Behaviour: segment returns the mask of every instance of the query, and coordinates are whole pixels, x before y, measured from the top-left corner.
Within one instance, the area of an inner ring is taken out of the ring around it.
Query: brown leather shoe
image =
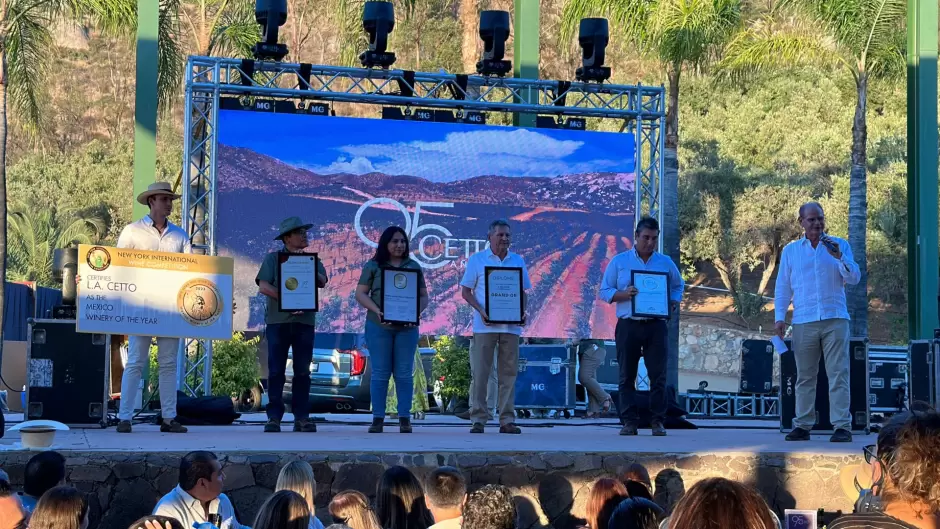
[[[121,420],[118,425],[116,429],[117,433],[132,433],[132,423],[127,420]]]
[[[164,433],[187,433],[188,429],[180,423],[174,419],[173,419],[168,422],[164,421],[160,426],[160,431]]]
[[[513,423],[509,423],[500,426],[499,433],[504,434],[521,434],[522,432],[520,428]]]

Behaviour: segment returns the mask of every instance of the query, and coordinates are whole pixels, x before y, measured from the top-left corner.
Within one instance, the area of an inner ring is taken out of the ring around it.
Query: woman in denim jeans
[[[408,239],[403,229],[396,225],[386,229],[381,236],[373,259],[365,264],[356,291],[356,301],[368,310],[365,328],[365,334],[372,364],[372,374],[370,388],[373,417],[373,422],[368,431],[380,434],[383,430],[390,376],[394,376],[398,405],[400,432],[411,433],[411,404],[414,382],[413,375],[416,349],[418,344],[419,334],[417,325],[382,324],[382,314],[380,306],[382,291],[382,268],[389,267],[415,269],[418,273],[419,311],[423,312],[428,302],[427,288],[420,265],[410,257]]]

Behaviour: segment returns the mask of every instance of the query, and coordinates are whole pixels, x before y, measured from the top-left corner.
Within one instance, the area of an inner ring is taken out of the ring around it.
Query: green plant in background
[[[459,346],[454,337],[442,336],[433,344],[436,354],[434,358],[432,371],[434,379],[441,384],[441,396],[445,402],[453,398],[462,399],[469,398],[469,390],[471,378],[470,371],[469,349]]]
[[[260,378],[260,369],[257,358],[258,345],[261,336],[246,340],[242,333],[236,332],[231,340],[225,341],[217,340],[213,342],[212,357],[212,395],[233,397],[238,398],[246,391],[257,385]],[[159,376],[156,345],[151,345],[150,354],[149,388],[153,393],[155,402],[158,398]],[[144,391],[144,404],[150,397],[150,392]]]

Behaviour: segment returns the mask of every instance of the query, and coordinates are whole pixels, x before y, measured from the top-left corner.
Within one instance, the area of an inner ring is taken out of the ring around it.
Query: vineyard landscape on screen
[[[356,304],[354,292],[364,263],[372,257],[380,233],[391,224],[402,226],[411,238],[412,255],[425,269],[431,303],[422,318],[421,333],[436,335],[468,335],[471,331],[471,310],[461,298],[459,284],[468,256],[486,248],[487,229],[492,220],[504,218],[512,224],[512,250],[524,256],[534,287],[528,292],[526,336],[549,338],[612,338],[615,320],[614,308],[596,297],[603,271],[612,256],[631,247],[635,202],[635,146],[632,134],[436,123],[221,110],[218,125],[216,234],[218,254],[235,258],[236,330],[258,330],[263,326],[264,302],[253,279],[265,254],[281,247],[274,239],[278,222],[294,214],[313,224],[308,251],[317,252],[331,278],[328,286],[321,290],[317,329],[324,332],[362,332],[366,312]]]

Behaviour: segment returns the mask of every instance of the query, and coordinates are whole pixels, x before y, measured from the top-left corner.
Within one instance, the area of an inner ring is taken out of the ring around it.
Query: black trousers
[[[667,350],[667,325],[665,320],[645,320],[619,319],[615,329],[615,335],[619,373],[619,387],[618,410],[622,424],[637,424],[639,420],[635,389],[639,360],[643,356],[650,381],[650,410],[654,421],[664,421],[667,411],[666,388]]]
[[[310,366],[313,354],[315,331],[314,326],[296,322],[290,323],[268,324],[266,328],[266,336],[268,343],[268,382],[269,402],[266,409],[268,419],[282,420],[285,410],[283,399],[283,393],[286,380],[286,368],[288,353],[292,350],[293,369],[292,388],[292,412],[295,420],[308,420],[310,381]]]

